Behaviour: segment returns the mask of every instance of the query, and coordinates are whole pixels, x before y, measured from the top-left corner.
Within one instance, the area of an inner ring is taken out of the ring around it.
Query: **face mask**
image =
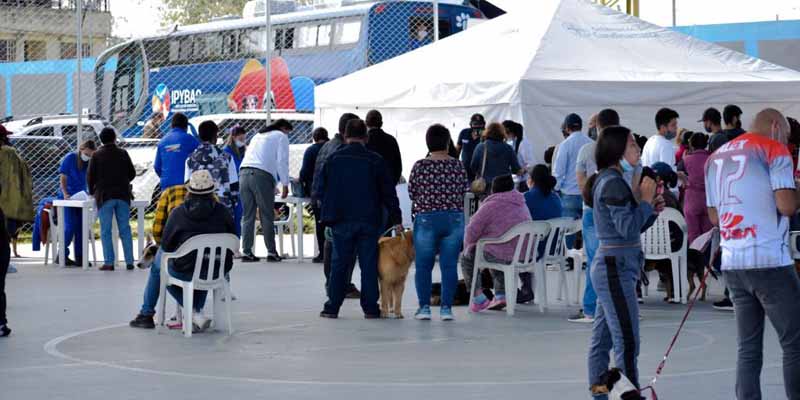
[[[246,145],[247,144],[243,141],[237,140],[235,140],[235,144],[239,147],[245,147]]]
[[[595,127],[593,127],[589,129],[587,134],[591,139],[596,140],[597,138],[597,128]]]
[[[665,135],[665,138],[668,140],[673,140],[677,136],[677,132],[673,131],[667,131]]]
[[[80,153],[80,156],[82,161],[86,162],[90,161],[91,157],[83,153]]]
[[[711,127],[707,126],[704,128],[706,132],[710,134],[711,132],[712,134],[712,130]]]
[[[507,139],[506,142],[509,146],[514,147],[515,143],[515,140],[513,139]]]
[[[623,171],[627,173],[632,171],[634,170],[634,166],[629,163],[626,158],[622,158],[620,162],[620,165]]]

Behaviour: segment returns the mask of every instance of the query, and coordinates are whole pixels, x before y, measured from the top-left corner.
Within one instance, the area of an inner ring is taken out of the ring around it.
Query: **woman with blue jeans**
[[[663,199],[656,195],[656,184],[651,178],[644,178],[640,186],[641,200],[637,201],[623,174],[633,170],[635,165],[639,163],[640,151],[630,131],[623,127],[609,127],[604,130],[598,141],[595,153],[599,172],[588,179],[584,189],[584,200],[588,206],[593,208],[594,223],[599,245],[591,267],[591,279],[598,299],[588,357],[589,380],[592,398],[607,400],[609,391],[603,380],[603,375],[608,371],[610,360],[609,353],[613,348],[616,359],[615,364],[635,387],[639,388],[637,360],[639,352],[639,312],[636,291],[636,286],[644,260],[639,236],[653,223],[659,210],[663,209]]]
[[[430,302],[431,298],[432,272],[438,252],[442,278],[441,320],[453,320],[452,306],[458,280],[457,263],[463,241],[464,231],[463,200],[468,186],[467,175],[462,163],[448,154],[448,148],[450,141],[450,133],[444,126],[437,124],[430,127],[426,134],[426,142],[430,154],[427,158],[417,161],[412,169],[408,186],[409,195],[413,204],[414,226],[414,243],[416,255],[416,274],[415,279],[419,308],[415,315],[417,320],[431,320]]]

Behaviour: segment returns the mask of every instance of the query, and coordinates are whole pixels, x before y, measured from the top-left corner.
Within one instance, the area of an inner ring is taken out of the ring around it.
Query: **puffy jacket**
[[[198,140],[183,129],[174,128],[159,142],[153,169],[160,178],[160,185],[162,191],[172,186],[181,185],[185,183],[185,164],[186,160],[200,144]]]
[[[0,207],[4,211],[6,218],[28,222],[33,221],[35,216],[34,204],[32,198],[32,187],[31,174],[27,164],[18,154],[12,146],[0,145],[0,186],[2,186],[2,193],[0,193]]]
[[[491,238],[500,238],[513,227],[524,222],[531,221],[531,216],[522,193],[514,190],[507,192],[503,192],[490,195],[482,202],[478,210],[471,219],[467,227],[464,243],[465,251],[472,252],[480,239]],[[501,260],[510,261],[513,257],[517,242],[515,239],[510,242],[498,245],[486,245],[486,252]]]
[[[389,222],[394,225],[402,223],[402,216],[395,187],[392,183],[384,160],[377,154],[368,150],[361,144],[355,143],[346,145],[340,150],[330,156],[323,166],[319,176],[314,182],[315,192],[322,194],[322,223],[329,226],[345,222],[357,222],[371,224],[377,227],[383,227],[383,209],[388,210]]]
[[[222,233],[236,234],[233,219],[225,206],[218,202],[212,197],[196,197],[189,194],[183,204],[172,211],[168,219],[162,235],[161,247],[166,252],[174,252],[184,243],[192,237],[203,234]],[[172,268],[179,272],[193,271],[196,259],[196,254],[190,254],[176,260]],[[229,251],[225,267],[226,272],[232,268],[233,254]],[[205,261],[202,265],[203,270],[200,274],[205,274],[209,264]]]

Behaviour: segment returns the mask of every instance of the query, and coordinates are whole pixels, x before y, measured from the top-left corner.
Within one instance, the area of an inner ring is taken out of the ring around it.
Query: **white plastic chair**
[[[279,252],[282,257],[284,256],[284,232],[286,227],[288,227],[291,242],[292,254],[296,256],[295,243],[295,233],[296,229],[295,224],[295,217],[294,213],[296,212],[295,207],[289,206],[285,219],[275,220],[274,225],[276,232],[278,235],[278,240]]]
[[[234,234],[203,234],[191,238],[181,245],[175,252],[167,253],[162,253],[161,264],[159,323],[159,330],[163,329],[166,319],[167,285],[181,286],[183,293],[183,331],[185,337],[192,337],[192,329],[193,297],[195,290],[213,291],[214,310],[213,321],[216,327],[221,317],[220,312],[224,295],[229,335],[233,334],[231,303],[230,299],[231,295],[229,282],[225,279],[224,268],[228,255],[228,251],[235,253],[239,246],[239,240]],[[177,259],[196,251],[197,253],[192,281],[185,281],[172,277],[169,273],[169,261]],[[209,264],[206,278],[200,276],[204,259]]]
[[[543,262],[536,262],[538,245],[550,232],[550,226],[546,222],[536,221],[529,221],[517,225],[512,228],[501,237],[494,239],[482,239],[477,242],[475,257],[475,264],[470,292],[470,305],[472,302],[479,276],[479,270],[484,269],[502,271],[505,276],[505,284],[507,291],[507,315],[513,316],[516,303],[517,290],[517,274],[524,272],[533,272],[538,287],[535,293],[540,312],[544,313],[547,306],[547,299],[545,274]],[[487,245],[504,244],[516,239],[517,241],[513,258],[510,264],[493,263],[486,260],[485,255],[485,249]]]
[[[50,209],[43,209],[42,211],[47,214],[47,216],[49,223],[49,227],[45,247],[44,264],[48,266],[51,260],[54,264],[58,253],[58,227],[55,223],[54,212]]]
[[[667,208],[662,211],[652,227],[642,234],[641,239],[645,260],[671,260],[673,286],[673,302],[687,303],[687,249],[687,226],[684,218],[678,210]],[[676,252],[672,253],[669,226],[670,222],[675,223],[682,232],[682,241],[680,249]],[[644,292],[647,294],[647,287]]]
[[[573,277],[575,293],[575,304],[582,305],[583,294],[581,288],[581,281],[584,276],[583,264],[587,257],[585,254],[586,243],[584,239],[582,249],[566,249],[566,259],[573,259]],[[581,232],[583,226],[582,219],[576,219],[574,229],[567,232],[567,236]],[[564,287],[566,290],[566,271],[563,275]],[[559,293],[561,290],[561,286],[559,286]],[[586,267],[589,268],[588,264]]]
[[[572,258],[574,267],[578,269],[581,268],[582,258],[578,256],[575,252],[570,253],[566,245],[566,237],[575,234],[581,230],[581,225],[576,223],[575,219],[567,217],[562,217],[544,221],[550,225],[550,234],[547,240],[544,258],[544,265],[555,265],[559,274],[557,300],[562,300],[566,296],[567,303],[570,303],[567,279],[567,273],[568,259]]]
[[[790,234],[789,245],[791,252],[793,260],[800,260],[800,248],[798,245],[798,238],[800,238],[800,231],[791,231]]]

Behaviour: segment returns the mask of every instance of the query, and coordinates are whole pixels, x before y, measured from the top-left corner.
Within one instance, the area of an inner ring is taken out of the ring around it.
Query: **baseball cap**
[[[567,115],[564,121],[564,125],[567,129],[568,128],[576,126],[582,126],[582,120],[580,116],[574,113],[570,113],[572,114]]]
[[[701,119],[696,122],[713,121],[711,122],[720,123],[722,119],[721,113],[715,108],[712,107],[705,110],[703,114]]]
[[[470,121],[470,126],[479,127],[485,127],[486,123],[484,116],[480,114],[476,113],[471,116]]]

